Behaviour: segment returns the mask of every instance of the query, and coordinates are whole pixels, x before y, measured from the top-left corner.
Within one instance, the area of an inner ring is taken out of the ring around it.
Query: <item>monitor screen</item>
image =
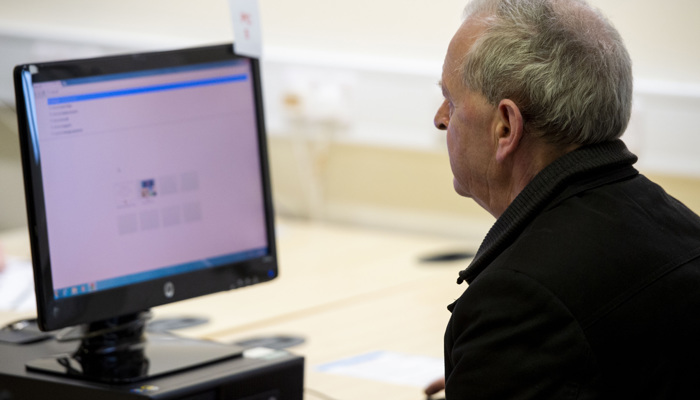
[[[192,49],[17,66],[14,72],[39,320],[42,329],[54,329],[138,312],[162,304],[266,281],[277,277],[277,267],[258,60],[234,55],[231,44]]]

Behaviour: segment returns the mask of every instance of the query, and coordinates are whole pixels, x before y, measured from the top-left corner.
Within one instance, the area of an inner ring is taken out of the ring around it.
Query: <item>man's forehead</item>
[[[466,55],[474,43],[481,35],[485,28],[484,24],[479,20],[472,17],[465,20],[455,34],[450,42],[445,60],[443,66],[443,80],[446,73],[456,73],[460,68]]]
[[[481,18],[471,17],[462,23],[456,32],[452,40],[451,45],[453,45],[465,53],[469,50],[474,43],[483,33],[486,28],[486,26]]]

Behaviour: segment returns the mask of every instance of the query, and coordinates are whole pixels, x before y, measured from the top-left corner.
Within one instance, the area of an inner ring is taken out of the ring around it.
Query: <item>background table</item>
[[[459,296],[467,285],[456,285],[457,272],[468,265],[468,260],[429,263],[421,261],[424,256],[455,251],[474,251],[479,243],[441,237],[292,220],[278,221],[277,229],[280,276],[271,282],[158,307],[153,310],[155,319],[178,317],[206,317],[210,321],[203,325],[177,330],[177,334],[229,343],[262,336],[289,335],[304,337],[305,342],[289,350],[306,358],[306,398],[362,399],[420,399],[424,397],[420,385],[402,385],[317,371],[319,365],[375,351],[387,351],[416,356],[442,357],[442,338],[449,315],[446,306]],[[0,234],[7,253],[28,257],[26,230]],[[32,313],[0,312],[0,324]]]

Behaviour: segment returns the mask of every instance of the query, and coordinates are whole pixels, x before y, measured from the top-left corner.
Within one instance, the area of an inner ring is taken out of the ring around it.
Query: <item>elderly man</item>
[[[445,100],[435,116],[435,126],[445,131],[456,193],[473,199],[497,219],[468,268],[460,272],[458,281],[470,284],[462,296],[448,307],[452,314],[445,336],[446,399],[700,399],[700,218],[634,169],[635,157],[620,140],[629,120],[632,97],[631,60],[616,29],[596,10],[579,0],[475,0],[467,6],[465,20],[448,47],[441,83]]]

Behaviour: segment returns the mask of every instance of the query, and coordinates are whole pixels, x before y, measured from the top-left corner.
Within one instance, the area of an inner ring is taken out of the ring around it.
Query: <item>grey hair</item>
[[[582,0],[473,0],[465,9],[465,20],[484,24],[485,30],[465,56],[462,73],[465,86],[484,95],[491,104],[496,105],[503,99],[510,99],[518,105],[524,118],[526,132],[554,144],[591,144],[620,138],[626,129],[631,114],[633,82],[631,60],[619,33],[601,13]]]

